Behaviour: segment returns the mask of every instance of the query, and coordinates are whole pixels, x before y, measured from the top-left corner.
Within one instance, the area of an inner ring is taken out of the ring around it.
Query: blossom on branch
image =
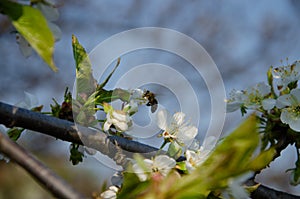
[[[189,122],[185,122],[185,114],[181,112],[178,112],[171,116],[168,111],[164,109],[165,110],[160,110],[157,114],[157,124],[159,128],[163,130],[163,133],[161,134],[167,142],[171,142],[175,141],[178,145],[183,146],[188,146],[193,140],[196,137],[198,130],[195,126],[190,125]]]
[[[300,63],[298,60],[291,65],[284,66],[275,68],[273,71],[274,75],[274,79],[275,78],[279,79],[278,88],[279,90],[283,90],[288,87],[288,86],[290,83],[298,81],[300,78]]]
[[[194,170],[197,166],[201,165],[207,158],[214,147],[215,146],[214,144],[216,140],[217,139],[213,136],[209,136],[211,137],[206,138],[203,143],[202,146],[198,146],[198,149],[188,150],[185,152],[186,159],[185,163],[186,163],[187,170],[190,172]]]
[[[234,90],[230,93],[230,97],[227,101],[226,99],[227,105],[227,112],[232,112],[237,110],[241,108],[245,108],[254,109],[254,110],[263,108],[264,110],[268,110],[272,109],[275,105],[275,100],[273,99],[268,98],[268,94],[269,96],[271,92],[271,87],[263,82],[261,82],[255,85],[256,86],[249,87],[245,90],[237,91],[239,90]]]
[[[132,125],[132,121],[129,115],[126,111],[122,110],[114,110],[114,108],[110,105],[106,103],[103,104],[104,110],[107,114],[106,116],[106,120],[103,126],[103,130],[106,131],[108,131],[111,126],[113,125],[116,129],[118,132],[123,132],[127,130]]]
[[[300,89],[293,89],[289,94],[283,95],[278,98],[276,102],[276,107],[280,109],[282,109],[281,112],[280,118],[282,122],[289,125],[291,129],[296,130],[294,131],[300,132]]]
[[[156,156],[153,160],[148,159],[144,159],[142,163],[134,163],[132,167],[134,172],[138,177],[140,181],[145,181],[151,177],[158,177],[158,178],[167,176],[170,171],[176,166],[176,161],[168,156],[166,155],[158,155],[160,156]]]

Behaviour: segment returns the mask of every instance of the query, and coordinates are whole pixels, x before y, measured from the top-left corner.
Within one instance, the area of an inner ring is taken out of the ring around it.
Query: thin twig
[[[52,193],[52,195],[58,198],[75,199],[79,199],[86,198],[82,194],[78,192],[66,182],[43,164],[32,156],[28,151],[17,144],[10,139],[1,132],[0,133],[0,151],[5,155],[15,162],[23,168],[42,184],[48,191]]]

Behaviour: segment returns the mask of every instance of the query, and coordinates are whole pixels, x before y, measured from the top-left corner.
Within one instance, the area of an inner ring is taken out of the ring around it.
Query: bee
[[[147,106],[151,106],[151,112],[153,113],[157,110],[158,106],[158,102],[156,98],[155,99],[155,94],[151,92],[148,90],[146,90],[143,95],[143,98],[148,100],[147,104],[145,105]]]

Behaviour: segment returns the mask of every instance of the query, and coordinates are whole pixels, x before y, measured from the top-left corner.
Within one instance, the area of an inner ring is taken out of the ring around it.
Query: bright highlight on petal
[[[178,112],[171,116],[168,111],[164,109],[165,110],[160,110],[157,114],[157,123],[158,127],[164,131],[161,135],[168,141],[174,141],[181,146],[187,146],[191,144],[193,140],[196,136],[198,132],[198,129],[194,126],[191,125],[187,122],[185,122],[185,114],[181,112]]]

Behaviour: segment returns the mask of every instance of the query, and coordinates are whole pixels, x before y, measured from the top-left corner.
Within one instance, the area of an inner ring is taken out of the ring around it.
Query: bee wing
[[[158,106],[158,104],[153,104],[151,107],[151,112],[153,113],[157,110]]]

